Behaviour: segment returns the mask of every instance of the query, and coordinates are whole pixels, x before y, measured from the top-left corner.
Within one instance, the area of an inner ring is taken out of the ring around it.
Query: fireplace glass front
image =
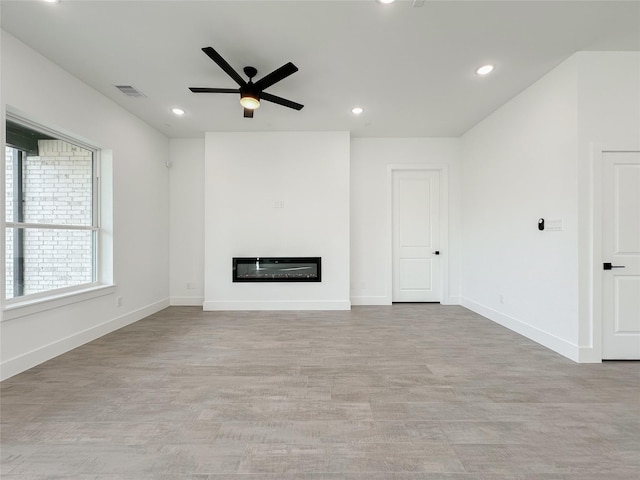
[[[321,257],[235,257],[233,260],[233,282],[321,282]]]

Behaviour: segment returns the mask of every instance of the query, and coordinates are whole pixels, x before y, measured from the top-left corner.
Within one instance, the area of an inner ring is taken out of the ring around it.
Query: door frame
[[[581,327],[579,353],[578,362],[583,363],[597,363],[602,362],[603,356],[602,350],[603,336],[603,291],[603,256],[602,251],[603,245],[602,218],[603,212],[602,203],[604,199],[603,194],[603,172],[604,166],[603,157],[606,153],[629,152],[640,152],[640,145],[627,145],[608,148],[603,145],[592,145],[591,156],[591,189],[590,202],[591,237],[590,268],[585,269],[589,274],[589,290],[587,294],[590,298],[587,318],[590,318],[589,327],[585,333]]]
[[[388,254],[386,270],[386,294],[389,304],[392,304],[393,291],[393,176],[396,171],[431,171],[438,172],[440,176],[440,206],[439,210],[440,222],[440,236],[439,241],[441,252],[440,279],[441,285],[440,304],[445,305],[458,304],[450,300],[449,295],[449,220],[448,165],[442,164],[389,164],[387,168],[387,198]]]

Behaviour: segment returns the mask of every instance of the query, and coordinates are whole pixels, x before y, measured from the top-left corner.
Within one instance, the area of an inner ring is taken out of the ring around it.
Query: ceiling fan
[[[240,102],[244,109],[244,118],[253,118],[254,110],[260,106],[260,100],[264,100],[297,110],[301,110],[304,105],[264,92],[264,90],[294,73],[299,70],[293,63],[289,62],[254,83],[252,80],[257,73],[257,69],[251,66],[246,66],[243,70],[245,74],[249,79],[248,82],[243,79],[222,57],[222,56],[211,47],[205,47],[201,50],[206,54],[239,85],[239,88],[224,88],[190,87],[190,90],[195,93],[240,93]]]

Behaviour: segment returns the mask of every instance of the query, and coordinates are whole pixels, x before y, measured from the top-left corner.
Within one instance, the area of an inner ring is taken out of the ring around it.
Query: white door
[[[602,314],[603,336],[603,359],[640,359],[640,152],[603,152],[603,220],[603,269],[603,310]]]
[[[393,290],[392,301],[397,302],[441,302],[439,241],[440,235],[439,215],[440,203],[440,171],[422,170],[394,170],[393,175],[393,266]]]

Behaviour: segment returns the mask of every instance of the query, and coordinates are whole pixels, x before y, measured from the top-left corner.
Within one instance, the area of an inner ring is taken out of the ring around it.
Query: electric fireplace
[[[233,257],[233,282],[321,282],[321,257]]]

